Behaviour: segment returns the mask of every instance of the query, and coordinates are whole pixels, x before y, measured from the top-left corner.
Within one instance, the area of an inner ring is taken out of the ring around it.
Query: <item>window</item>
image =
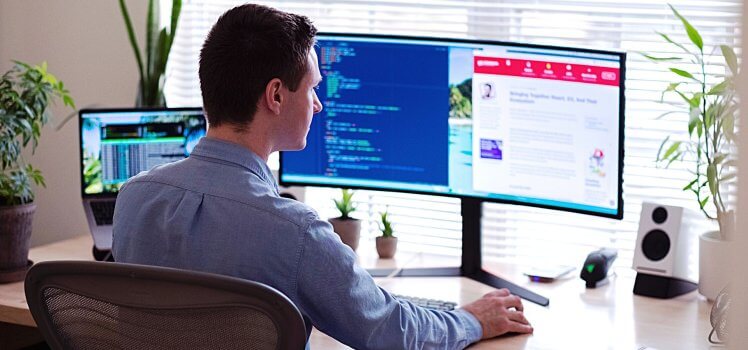
[[[695,199],[682,189],[690,180],[689,165],[676,163],[668,169],[658,169],[654,161],[661,142],[668,134],[673,139],[687,139],[687,114],[672,114],[659,118],[661,114],[674,108],[659,102],[661,92],[674,77],[663,67],[645,60],[638,52],[645,52],[667,56],[680,53],[664,43],[654,31],[663,32],[680,42],[688,42],[684,31],[663,0],[637,0],[625,3],[605,0],[475,0],[467,2],[452,0],[344,0],[290,1],[279,0],[259,2],[284,10],[309,16],[321,31],[398,34],[443,37],[463,37],[628,51],[626,90],[624,192],[625,213],[622,221],[510,205],[488,204],[484,205],[483,240],[484,260],[530,263],[538,260],[577,266],[589,251],[604,245],[620,249],[616,266],[627,267],[631,265],[642,201],[649,201],[687,207],[692,213],[689,225],[694,236],[716,226],[701,218]],[[362,240],[371,242],[377,234],[378,213],[388,204],[400,241],[400,250],[421,251],[452,256],[460,255],[460,205],[457,199],[359,190],[355,197],[359,204],[358,217],[364,219]],[[199,50],[210,27],[224,10],[245,1],[186,0],[184,4],[177,35],[169,62],[166,95],[170,106],[196,106],[201,104],[197,71]],[[706,44],[731,44],[739,51],[741,0],[707,1],[670,1],[701,33]],[[332,189],[309,188],[306,195],[308,203],[319,211],[322,217],[336,216],[332,200],[339,193]],[[719,55],[709,61],[708,69],[715,79],[725,74],[726,70]],[[692,263],[695,278],[696,258]]]

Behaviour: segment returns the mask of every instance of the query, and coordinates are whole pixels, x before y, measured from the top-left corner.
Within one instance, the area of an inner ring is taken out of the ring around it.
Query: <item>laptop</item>
[[[88,224],[93,237],[95,249],[105,251],[110,250],[112,245],[112,228],[114,208],[117,195],[121,186],[131,177],[156,166],[186,158],[199,140],[206,132],[206,122],[201,108],[164,108],[160,109],[84,109],[79,112],[80,171],[82,200]]]

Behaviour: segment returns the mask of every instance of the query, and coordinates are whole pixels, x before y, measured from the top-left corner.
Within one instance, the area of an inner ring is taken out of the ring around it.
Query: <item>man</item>
[[[481,95],[482,99],[488,99],[494,97],[493,87],[491,83],[487,82],[486,82],[482,84],[481,83],[482,91]]]
[[[279,197],[277,186],[266,163],[270,154],[279,150],[303,150],[313,114],[323,110],[314,88],[322,81],[313,47],[316,30],[307,18],[256,5],[243,5],[226,12],[212,28],[201,51],[199,75],[209,130],[187,159],[155,168],[128,181],[119,194],[115,213],[113,253],[117,261],[204,271],[238,277],[267,284],[281,291],[293,301],[304,317],[308,333],[313,326],[351,347],[365,349],[464,348],[472,342],[510,332],[526,333],[533,331],[524,316],[520,299],[505,290],[495,291],[457,311],[443,312],[424,309],[397,299],[378,287],[367,273],[357,265],[355,253],[341,242],[328,222],[320,219],[315,211],[299,202]]]

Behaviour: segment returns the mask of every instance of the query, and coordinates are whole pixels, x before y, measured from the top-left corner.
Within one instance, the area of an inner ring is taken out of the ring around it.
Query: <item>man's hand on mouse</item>
[[[511,294],[507,289],[500,289],[486,294],[479,299],[462,307],[476,317],[480,323],[483,331],[483,335],[482,339],[492,338],[503,334],[512,332],[517,333],[533,333],[533,328],[524,316],[522,303],[519,297]]]

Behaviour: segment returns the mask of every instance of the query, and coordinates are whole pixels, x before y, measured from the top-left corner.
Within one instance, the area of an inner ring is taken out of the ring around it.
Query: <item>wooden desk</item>
[[[711,304],[695,292],[670,300],[660,300],[632,295],[634,273],[627,269],[618,270],[609,285],[596,289],[586,289],[575,273],[560,281],[550,284],[542,284],[530,282],[512,267],[493,267],[503,272],[502,276],[550,298],[550,307],[543,307],[524,301],[526,315],[536,331],[531,335],[512,335],[477,343],[470,349],[638,349],[644,346],[655,349],[709,349],[707,338],[710,330],[709,315]],[[388,278],[376,279],[379,285],[393,293],[457,301],[463,305],[492,290],[487,286],[464,278],[441,277],[437,278]],[[27,307],[22,282],[0,285],[0,322],[34,327],[35,323]],[[30,258],[36,262],[52,260],[90,260],[92,240],[87,235],[31,249]],[[333,339],[315,330],[311,338],[312,349],[349,349]],[[422,257],[408,257],[403,254],[398,259],[377,262],[378,267],[389,267],[417,263]],[[362,258],[362,263],[369,264],[371,259]]]

